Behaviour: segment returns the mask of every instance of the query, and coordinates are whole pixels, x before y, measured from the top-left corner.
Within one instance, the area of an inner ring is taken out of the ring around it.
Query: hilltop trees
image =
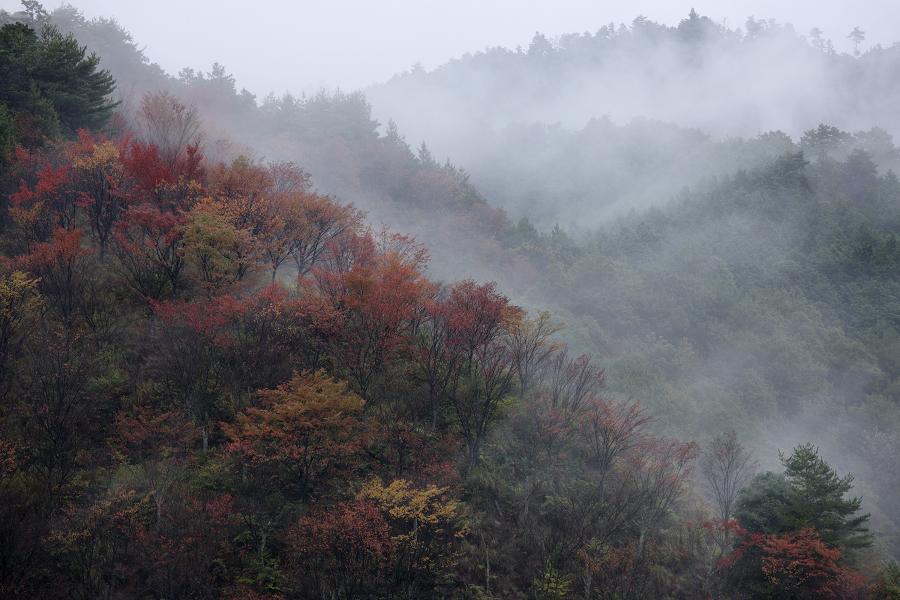
[[[859,45],[865,41],[866,35],[864,31],[859,28],[861,27],[855,26],[852,31],[848,34],[847,38],[853,43],[854,49],[854,54],[859,57]]]

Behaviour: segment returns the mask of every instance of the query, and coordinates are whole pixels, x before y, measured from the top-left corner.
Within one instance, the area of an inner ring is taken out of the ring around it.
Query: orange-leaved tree
[[[260,391],[258,395],[259,404],[238,414],[234,423],[222,423],[222,428],[229,440],[228,450],[243,467],[245,476],[265,481],[277,481],[283,496],[293,499],[305,499],[323,492],[322,484],[353,472],[360,466],[359,453],[365,439],[363,424],[358,417],[365,403],[343,383],[333,379],[322,371],[295,374],[288,382],[273,389]]]

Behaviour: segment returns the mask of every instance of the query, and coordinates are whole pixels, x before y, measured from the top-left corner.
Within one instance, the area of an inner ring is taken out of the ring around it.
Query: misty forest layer
[[[7,598],[487,599],[900,598],[900,271],[900,151],[897,147],[900,45],[841,55],[815,30],[807,37],[773,21],[749,20],[744,29],[727,29],[693,11],[675,28],[645,19],[551,40],[538,33],[528,49],[493,49],[460,58],[430,72],[418,67],[362,92],[255,98],[220,65],[168,75],[116,22],[25,1],[23,12],[0,14],[0,596]]]

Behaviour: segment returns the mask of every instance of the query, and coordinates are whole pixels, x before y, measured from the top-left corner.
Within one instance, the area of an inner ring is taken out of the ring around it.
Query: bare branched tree
[[[553,321],[549,312],[541,311],[535,318],[524,320],[511,329],[509,342],[510,350],[518,374],[520,393],[523,396],[527,395],[532,380],[547,360],[561,349],[560,344],[552,341],[552,336],[561,330],[561,326]]]
[[[193,106],[187,106],[166,91],[158,93],[149,93],[144,96],[139,114],[141,125],[141,132],[146,142],[155,146],[163,159],[172,168],[188,147],[200,141],[200,121],[197,109]]]
[[[730,431],[713,439],[704,453],[701,462],[701,473],[714,499],[719,518],[724,522],[731,519],[737,494],[749,481],[755,473],[757,465],[751,452],[740,443],[735,432]]]

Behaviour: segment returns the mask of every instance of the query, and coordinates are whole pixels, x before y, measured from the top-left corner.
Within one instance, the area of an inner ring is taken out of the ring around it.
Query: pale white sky
[[[802,34],[817,26],[841,49],[850,48],[845,35],[857,24],[868,34],[866,46],[876,43],[887,45],[900,40],[900,0],[654,0],[259,0],[72,0],[72,4],[89,16],[115,17],[145,49],[150,58],[174,74],[184,66],[205,70],[215,61],[222,63],[236,77],[238,84],[261,96],[268,92],[303,91],[325,86],[353,89],[384,80],[418,62],[430,69],[456,56],[490,46],[526,46],[537,29],[551,36],[571,32],[595,31],[609,21],[628,23],[640,13],[660,22],[676,24],[691,8],[731,27],[742,25],[749,15],[792,23]],[[0,0],[0,9],[19,10],[19,0]],[[58,6],[58,0],[44,0],[48,10]]]

